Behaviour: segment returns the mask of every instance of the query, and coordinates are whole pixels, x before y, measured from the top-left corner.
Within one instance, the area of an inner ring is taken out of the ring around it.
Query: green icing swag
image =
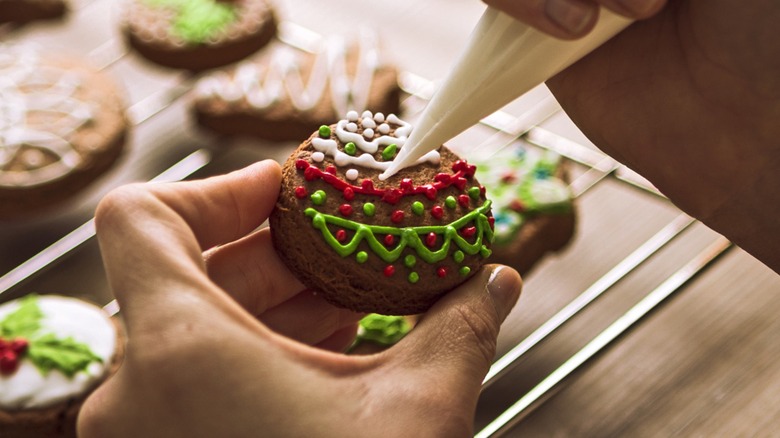
[[[237,19],[236,7],[231,4],[214,0],[143,0],[152,7],[169,8],[176,10],[177,14],[171,26],[171,33],[192,44],[202,44],[220,33]]]

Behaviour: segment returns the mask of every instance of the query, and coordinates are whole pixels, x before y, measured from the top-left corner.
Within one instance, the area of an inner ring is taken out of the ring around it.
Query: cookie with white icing
[[[21,24],[37,20],[54,19],[60,18],[67,12],[67,2],[64,0],[0,0],[0,23],[12,23]]]
[[[493,203],[493,211],[495,223],[495,236],[491,261],[511,266],[521,273],[525,273],[548,252],[560,250],[571,240],[575,229],[575,210],[571,193],[568,188],[566,167],[560,156],[553,152],[527,148],[519,144],[501,150],[487,159],[474,161],[477,166],[477,176],[485,186]]]
[[[119,157],[123,149],[127,127],[122,94],[111,79],[82,60],[51,55],[29,46],[0,46],[0,219],[33,215],[67,199],[108,170]]]
[[[163,66],[194,71],[201,71],[226,65],[241,60],[266,45],[276,35],[276,19],[268,0],[129,0],[123,15],[123,30],[129,45],[148,60]]]
[[[493,220],[484,188],[474,177],[475,168],[444,147],[424,155],[414,165],[400,171],[395,177],[381,182],[378,177],[391,163],[403,146],[413,127],[395,116],[350,111],[346,118],[331,126],[322,126],[291,155],[284,166],[282,186],[276,207],[270,218],[270,226],[276,251],[295,275],[309,287],[319,290],[323,297],[335,305],[362,312],[401,315],[424,312],[440,297],[475,274],[491,253],[490,244],[493,234]]]
[[[268,48],[258,56],[243,62],[229,71],[213,73],[199,80],[195,87],[193,108],[198,124],[217,133],[229,135],[246,135],[273,141],[299,140],[308,136],[312,131],[341,117],[349,110],[363,111],[367,108],[386,114],[398,113],[400,98],[397,69],[388,63],[382,61],[376,34],[365,30],[358,39],[351,42],[339,37],[323,38],[316,53],[305,52],[280,43]]]
[[[50,295],[38,296],[32,295],[0,305],[0,436],[8,438],[55,437],[75,437],[75,427],[78,410],[88,395],[118,368],[124,351],[123,339],[116,322],[97,306],[74,298]]]

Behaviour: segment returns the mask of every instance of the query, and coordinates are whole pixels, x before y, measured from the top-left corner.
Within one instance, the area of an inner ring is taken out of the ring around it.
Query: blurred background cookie
[[[0,305],[0,436],[8,438],[75,437],[77,414],[83,402],[92,391],[118,369],[123,356],[124,340],[116,321],[112,319],[99,307],[78,299],[53,295],[29,296]]]
[[[276,20],[270,4],[264,0],[128,0],[123,15],[125,36],[130,45],[139,53],[154,63],[168,67],[199,71],[222,66],[241,60],[266,45],[276,33]]]
[[[300,141],[321,125],[327,125],[352,110],[362,111],[367,108],[386,114],[398,113],[400,96],[397,69],[381,59],[376,33],[364,30],[358,40],[349,42],[340,36],[323,39],[316,53],[308,53],[280,43],[270,47],[258,56],[244,62],[227,72],[215,72],[199,80],[195,87],[194,110],[198,124],[218,133],[230,135],[238,134],[276,141],[291,140]]]
[[[31,46],[0,46],[0,218],[22,217],[38,213],[72,196],[110,168],[120,155],[125,143],[127,124],[124,114],[124,103],[119,90],[112,80],[82,60],[48,55]]]
[[[67,4],[66,0],[0,0],[0,23],[15,23],[20,24],[32,21],[46,19],[54,19],[62,17],[66,12],[67,8]]]

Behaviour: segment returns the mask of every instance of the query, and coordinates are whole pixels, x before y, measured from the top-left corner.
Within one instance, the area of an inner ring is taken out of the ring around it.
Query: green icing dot
[[[325,192],[322,190],[318,190],[310,196],[311,201],[316,205],[320,205],[324,204],[325,201],[327,196]]]
[[[170,29],[171,33],[183,39],[189,43],[200,44],[205,42],[223,32],[225,28],[237,20],[236,7],[229,3],[212,0],[146,0],[147,4],[153,7],[161,7],[175,9],[176,13]]]
[[[326,125],[322,125],[319,129],[319,136],[322,138],[329,138],[331,135],[331,131],[330,127]]]
[[[348,155],[353,156],[356,154],[357,149],[355,143],[351,142],[349,142],[344,146],[344,150]]]
[[[471,268],[467,267],[469,266],[464,266],[459,269],[459,273],[463,276],[464,276],[468,275],[471,272]]]
[[[366,262],[368,258],[368,254],[364,251],[361,251],[356,254],[356,259],[358,263],[362,263],[361,264]]]
[[[412,212],[418,216],[423,214],[425,210],[423,203],[419,201],[415,201],[412,205]]]
[[[453,258],[455,262],[460,263],[464,260],[465,256],[465,255],[462,250],[458,250],[453,253]]]
[[[395,144],[390,144],[383,150],[382,155],[383,160],[388,161],[392,160],[394,158],[397,151],[397,145]]]
[[[416,262],[417,261],[415,256],[413,255],[406,255],[404,259],[404,263],[407,267],[411,268],[415,266]]]
[[[408,281],[411,283],[417,283],[419,280],[419,274],[416,272],[411,272],[408,277]]]
[[[484,258],[488,258],[492,253],[492,251],[484,245],[480,248],[480,255]]]
[[[375,205],[372,203],[368,202],[363,205],[363,211],[366,216],[373,216],[375,213]]]
[[[445,205],[449,208],[455,208],[457,204],[457,203],[456,199],[452,196],[448,196],[445,200]]]
[[[480,194],[480,188],[475,186],[468,189],[468,193],[469,197],[475,200],[479,198]]]

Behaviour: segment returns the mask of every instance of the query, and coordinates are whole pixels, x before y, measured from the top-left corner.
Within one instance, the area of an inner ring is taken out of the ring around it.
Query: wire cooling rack
[[[640,299],[627,310],[614,317],[608,325],[528,389],[517,392],[512,403],[487,413],[487,420],[478,422],[478,437],[501,436],[548,399],[568,380],[622,335],[641,324],[643,318],[671,297],[680,292],[703,271],[717,262],[718,258],[732,247],[732,243],[719,236],[702,250],[683,263],[655,287],[642,292]],[[665,199],[653,186],[611,158],[592,148],[564,137],[540,125],[546,120],[559,114],[560,110],[552,98],[546,98],[520,116],[500,111],[482,120],[480,129],[488,129],[482,147],[486,150],[494,150],[521,141],[536,147],[556,152],[570,161],[580,169],[570,186],[575,198],[581,198],[604,182],[610,180],[637,189],[637,195]],[[652,259],[697,222],[684,214],[680,213],[605,273],[527,335],[513,340],[510,347],[497,358],[483,382],[483,398],[488,388],[500,386],[505,377],[533,351],[612,291],[619,284]],[[50,243],[37,253],[0,275],[0,302],[13,292],[24,294],[24,288],[30,281],[58,268],[62,261],[70,257],[79,257],[78,249],[95,237],[94,219],[89,219]],[[138,99],[126,109],[131,126],[138,126],[148,122],[182,99],[198,77],[182,73],[176,76],[169,86]],[[184,179],[211,165],[216,152],[209,147],[189,151],[176,159],[163,171],[148,180],[155,181],[172,181]],[[430,97],[435,85],[430,81],[408,71],[400,76],[400,84],[410,97],[404,102],[405,118],[412,118]],[[102,68],[107,68],[130,55],[120,41],[109,40],[89,52],[89,57]],[[283,23],[280,28],[280,38],[283,42],[308,51],[319,37],[316,33],[291,23]],[[0,39],[13,39],[14,27],[0,26]],[[77,4],[70,13],[77,14],[89,7],[91,3],[85,1]],[[115,314],[120,310],[114,300],[104,305],[108,313]]]

